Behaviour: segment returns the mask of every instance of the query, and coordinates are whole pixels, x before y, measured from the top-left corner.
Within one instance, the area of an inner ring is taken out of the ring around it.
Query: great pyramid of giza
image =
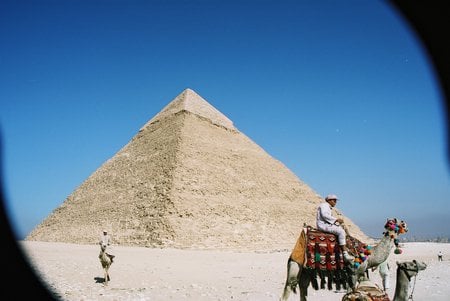
[[[292,248],[304,224],[315,225],[315,213],[317,206],[323,199],[284,165],[271,156],[234,126],[232,121],[225,116],[192,90],[186,89],[141,128],[131,140],[92,174],[57,208],[25,238],[29,240],[91,244],[96,243],[102,230],[108,230],[115,244],[135,246],[204,249],[268,250]],[[336,214],[343,217],[351,233],[360,240],[366,241],[368,237],[349,219],[336,210]]]

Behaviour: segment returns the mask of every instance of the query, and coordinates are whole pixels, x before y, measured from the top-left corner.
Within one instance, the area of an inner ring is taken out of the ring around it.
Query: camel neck
[[[396,285],[394,297],[393,301],[406,301],[407,299],[408,292],[409,286],[409,280],[407,274],[402,269],[398,268],[397,267]]]
[[[388,236],[383,236],[383,237],[380,241],[373,249],[372,255],[368,257],[368,268],[372,267],[377,266],[383,262],[387,259],[393,246],[393,240]]]

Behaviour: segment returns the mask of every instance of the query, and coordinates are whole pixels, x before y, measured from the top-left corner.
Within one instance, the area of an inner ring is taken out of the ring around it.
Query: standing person
[[[384,292],[388,292],[387,291],[390,287],[390,283],[389,279],[390,275],[390,267],[387,261],[388,260],[386,260],[376,267],[372,268],[372,271],[374,271],[378,268],[379,273],[381,278],[382,278],[382,284]]]
[[[103,232],[100,238],[99,244],[101,245],[103,244],[107,246],[107,250],[106,254],[110,257],[111,261],[112,262],[113,262],[113,258],[116,256],[111,254],[112,250],[111,242],[111,238],[108,234],[106,230],[103,230]]]
[[[336,195],[331,194],[325,197],[325,202],[321,203],[318,207],[316,215],[316,225],[319,230],[337,235],[340,248],[345,260],[348,262],[352,262],[355,258],[349,254],[346,245],[346,232],[342,225],[344,223],[343,219],[339,218],[335,218],[332,214],[332,208],[335,207],[338,199]]]
[[[443,255],[441,251],[439,251],[438,254],[438,261],[442,261],[443,259]]]

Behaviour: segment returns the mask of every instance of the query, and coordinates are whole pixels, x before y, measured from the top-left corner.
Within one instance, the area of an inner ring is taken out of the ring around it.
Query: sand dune
[[[99,246],[29,241],[21,241],[20,244],[27,255],[31,264],[54,292],[63,300],[189,300],[255,300],[259,301],[278,300],[282,291],[286,275],[286,263],[290,250],[267,253],[200,250],[158,249],[136,247],[114,246],[115,260],[110,270],[111,280],[108,286],[103,285],[103,272],[98,258]],[[450,297],[450,286],[448,282],[450,274],[450,244],[426,243],[404,243],[401,255],[392,254],[389,260],[392,270],[390,279],[392,284],[389,294],[392,300],[395,286],[395,262],[415,259],[426,262],[428,267],[417,276],[413,293],[414,300],[447,301]],[[345,291],[324,290],[316,291],[310,286],[308,293],[310,301],[321,300],[336,301],[341,299]],[[376,271],[370,274],[371,280],[381,286],[381,279]],[[440,250],[444,253],[444,261],[439,262],[436,255]],[[289,300],[299,300],[299,295],[293,295]],[[410,292],[415,281],[411,280]]]

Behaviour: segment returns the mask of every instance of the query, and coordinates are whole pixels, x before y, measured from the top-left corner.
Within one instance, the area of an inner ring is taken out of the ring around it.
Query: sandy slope
[[[257,301],[278,300],[282,291],[286,275],[286,262],[290,251],[282,251],[269,253],[164,249],[114,246],[116,258],[110,270],[111,281],[106,288],[103,284],[103,272],[98,259],[99,247],[95,245],[84,245],[27,241],[19,242],[28,255],[31,263],[54,291],[64,300],[239,300],[253,300]],[[392,288],[389,295],[393,298],[395,282],[395,262],[414,259],[426,262],[428,266],[426,270],[419,273],[414,290],[414,300],[443,301],[450,300],[450,286],[447,282],[450,277],[450,244],[420,243],[406,243],[403,247],[403,255],[390,255],[390,263],[394,269],[391,274]],[[345,291],[315,291],[310,287],[308,292],[310,301],[319,300],[340,301]],[[377,272],[369,274],[374,283],[382,285]],[[437,254],[440,249],[444,254],[444,262],[437,262]],[[294,295],[289,300],[299,300],[298,295]]]

